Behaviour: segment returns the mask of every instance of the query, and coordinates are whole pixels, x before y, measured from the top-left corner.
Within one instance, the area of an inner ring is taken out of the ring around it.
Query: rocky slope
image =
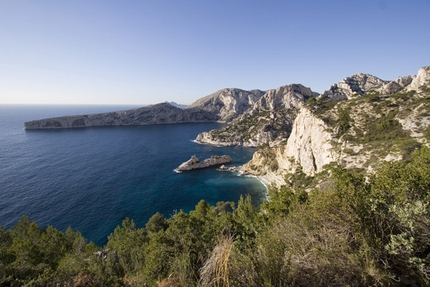
[[[310,98],[319,95],[311,91],[311,89],[298,84],[293,84],[267,91],[255,104],[245,111],[227,126],[220,129],[202,133],[197,136],[196,141],[203,143],[224,146],[240,146],[255,147],[264,144],[270,143],[275,145],[287,139],[291,131],[293,122],[296,116],[298,109]]]
[[[218,119],[216,115],[197,108],[186,109],[182,109],[175,107],[168,103],[163,103],[135,109],[115,112],[85,115],[67,116],[44,119],[31,121],[24,124],[25,129],[29,130],[34,129],[52,129],[77,128],[103,126],[119,126],[140,125],[163,124],[179,123],[198,122],[212,122]]]
[[[328,164],[338,164],[346,167],[371,170],[380,163],[381,159],[394,160],[409,158],[411,152],[423,144],[429,145],[430,139],[430,66],[420,70],[417,76],[402,77],[392,82],[373,80],[371,85],[359,85],[362,92],[357,95],[350,94],[350,98],[341,97],[336,101],[326,93],[302,107],[294,121],[291,134],[286,143],[272,148],[266,146],[255,153],[252,160],[241,168],[246,173],[259,176],[267,183],[284,184],[286,176],[299,170],[306,175],[312,176],[323,171]]]
[[[373,90],[377,90],[383,87],[387,82],[368,74],[358,73],[344,79],[338,83],[333,85],[327,90],[322,93],[321,96],[324,100],[329,101],[337,101],[349,99],[357,95],[362,95],[368,92]]]
[[[244,90],[232,88],[220,90],[212,94],[198,100],[186,108],[189,109],[200,109],[209,113],[215,114],[220,122],[227,122],[231,121],[240,115],[258,101],[264,94],[264,92],[259,90],[246,91]]]

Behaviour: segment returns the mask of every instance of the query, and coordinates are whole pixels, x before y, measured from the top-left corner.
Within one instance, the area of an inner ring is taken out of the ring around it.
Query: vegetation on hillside
[[[371,155],[368,165],[390,154],[404,159],[425,142],[429,140],[428,131],[430,120],[430,94],[427,88],[423,87],[417,91],[408,91],[402,90],[396,93],[388,95],[383,95],[376,91],[371,91],[364,95],[357,95],[350,100],[337,102],[326,102],[320,98],[315,98],[308,101],[307,105],[317,117],[321,118],[328,126],[328,130],[334,136],[333,145],[337,146],[344,145],[342,152],[351,156],[357,155],[359,150],[361,155]]]
[[[292,125],[297,112],[298,111],[294,109],[278,108],[271,111],[261,111],[253,115],[247,114],[239,118],[226,126],[222,128],[210,131],[209,133],[211,140],[220,142],[221,143],[229,143],[231,142],[235,144],[239,143],[241,144],[245,143],[259,142],[261,137],[271,141],[285,141],[291,133]]]
[[[242,197],[238,203],[220,202],[214,207],[201,200],[190,213],[180,212],[167,219],[157,212],[143,228],[137,228],[133,220],[127,219],[111,233],[105,246],[99,247],[87,242],[80,233],[71,229],[61,232],[50,226],[42,229],[24,215],[10,230],[0,229],[0,286],[409,286],[430,286],[430,149],[425,146],[415,152],[408,160],[384,163],[372,176],[331,166],[326,173],[331,175],[327,182],[314,188],[308,193],[303,190],[313,179],[301,174],[288,177],[285,185],[278,189],[269,188],[270,200],[257,207],[252,205],[249,197]]]

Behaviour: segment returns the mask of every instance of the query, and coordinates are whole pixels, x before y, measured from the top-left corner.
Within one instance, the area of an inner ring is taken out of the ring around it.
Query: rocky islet
[[[188,171],[198,169],[208,168],[209,167],[222,165],[226,164],[231,163],[232,160],[230,156],[226,155],[218,156],[212,156],[202,161],[200,161],[194,154],[189,160],[181,164],[176,170],[177,172]]]

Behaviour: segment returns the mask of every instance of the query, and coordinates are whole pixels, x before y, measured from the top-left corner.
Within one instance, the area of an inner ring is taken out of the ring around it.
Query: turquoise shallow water
[[[233,160],[232,165],[241,165],[252,157],[253,149],[216,147],[196,144],[192,141],[198,133],[222,126],[216,123],[144,126],[138,127],[112,127],[66,130],[44,131],[24,131],[23,126],[24,121],[54,116],[103,112],[132,108],[128,106],[46,106],[0,105],[0,226],[10,228],[24,213],[41,226],[51,225],[63,231],[69,226],[82,232],[86,238],[98,244],[104,244],[108,235],[126,217],[133,218],[139,226],[143,226],[152,214],[158,211],[168,216],[181,209],[189,211],[202,199],[214,204],[218,201],[237,201],[241,194],[250,194],[255,204],[263,201],[265,194],[265,187],[255,178],[240,177],[233,173],[216,171],[214,168],[175,174],[174,169],[193,155],[203,159],[212,155],[229,154]]]

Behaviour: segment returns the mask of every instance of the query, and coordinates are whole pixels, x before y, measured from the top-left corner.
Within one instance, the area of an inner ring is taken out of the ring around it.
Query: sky
[[[138,0],[50,0],[0,0],[0,104],[96,104],[145,105],[168,101],[187,104],[223,88],[232,88],[270,90],[287,84],[300,83],[317,92],[322,92],[346,77],[359,72],[371,74],[385,80],[393,80],[401,76],[416,74],[421,67],[430,65],[430,0],[379,0],[341,1],[319,0]]]

